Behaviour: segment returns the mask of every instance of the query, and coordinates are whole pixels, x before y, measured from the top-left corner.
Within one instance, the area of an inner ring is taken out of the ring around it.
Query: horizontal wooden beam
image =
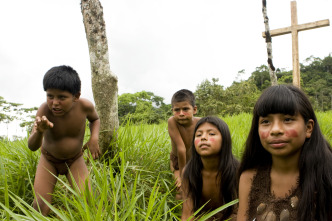
[[[329,19],[324,19],[326,20],[322,20],[314,22],[307,23],[295,26],[295,27],[290,26],[285,28],[270,30],[271,37],[287,34],[291,33],[292,29],[293,28],[294,28],[298,31],[301,31],[313,29],[323,27],[329,26],[330,24]],[[264,38],[266,37],[265,32],[262,32],[262,37]]]

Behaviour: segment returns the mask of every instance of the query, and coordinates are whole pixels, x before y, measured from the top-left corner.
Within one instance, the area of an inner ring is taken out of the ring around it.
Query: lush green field
[[[168,135],[166,122],[159,125],[125,125],[120,127],[118,137],[118,146],[121,151],[115,158],[108,161],[90,161],[88,165],[91,175],[93,193],[77,194],[68,184],[64,176],[60,177],[54,193],[51,217],[43,217],[31,208],[33,197],[32,186],[40,151],[33,152],[28,149],[26,139],[17,141],[0,141],[0,219],[23,220],[178,220],[181,212],[181,202],[174,200],[174,188],[172,176],[169,167],[170,140]],[[229,126],[233,141],[233,153],[240,159],[244,143],[251,124],[251,114],[241,114],[223,118]],[[332,112],[317,113],[322,131],[331,144],[332,142]]]

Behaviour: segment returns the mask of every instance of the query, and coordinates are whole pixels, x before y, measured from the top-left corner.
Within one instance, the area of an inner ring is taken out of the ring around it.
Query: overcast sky
[[[261,1],[240,0],[236,1],[206,0],[101,0],[104,12],[109,48],[111,70],[118,78],[119,93],[133,93],[145,90],[165,98],[165,103],[170,103],[170,98],[175,91],[185,88],[195,91],[197,85],[206,79],[219,78],[219,83],[226,87],[231,85],[240,70],[245,69],[246,74],[241,78],[246,79],[259,66],[266,63],[267,58],[266,45],[261,33],[264,29]],[[46,98],[42,85],[43,76],[51,67],[66,64],[77,70],[82,80],[82,96],[92,100],[90,65],[88,49],[79,0],[0,0],[0,22],[1,26],[0,45],[0,70],[1,78],[0,95],[8,101],[20,103],[27,107],[39,106]],[[332,26],[299,32],[299,50],[300,62],[311,55],[322,58],[328,56],[332,51]],[[299,24],[326,19],[332,20],[332,0],[297,0]],[[290,0],[267,0],[267,10],[271,29],[291,26]],[[291,34],[275,37],[272,40],[274,66],[281,68],[292,69]]]

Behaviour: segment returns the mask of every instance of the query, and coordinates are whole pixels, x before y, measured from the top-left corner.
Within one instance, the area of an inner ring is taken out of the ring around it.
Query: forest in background
[[[253,72],[247,80],[234,81],[231,86],[225,88],[221,85],[222,79],[217,78],[207,79],[198,84],[194,93],[196,97],[196,104],[198,108],[198,116],[216,115],[223,116],[230,115],[230,116],[241,113],[250,113],[254,105],[262,90],[271,85],[270,80],[268,67],[265,65],[261,65]],[[332,58],[330,53],[329,56],[322,59],[317,57],[311,56],[307,58],[300,64],[301,72],[301,87],[307,94],[313,106],[316,111],[325,111],[332,110]],[[151,92],[143,91],[132,94],[125,93],[118,96],[118,111],[120,124],[126,123],[129,119],[133,123],[146,123],[150,124],[161,123],[171,116],[171,104],[165,104],[163,98]],[[37,108],[20,108],[21,104],[8,102],[4,98],[0,96],[0,123],[8,123],[16,119],[21,122],[20,126],[30,130]],[[288,71],[282,68],[277,68],[276,73],[279,84],[292,84],[292,70]],[[244,69],[238,72],[239,76],[244,73]]]
[[[262,65],[253,72],[247,80],[238,81],[234,81],[231,86],[225,88],[218,83],[223,79],[214,78],[205,80],[199,84],[194,92],[196,99],[196,104],[198,108],[197,116],[218,115],[225,116],[251,112],[257,99],[263,90],[271,85],[268,67],[266,65]],[[307,94],[313,106],[316,111],[325,111],[332,110],[332,59],[331,54],[323,59],[312,56],[306,59],[300,64],[301,70],[301,87]],[[144,121],[150,124],[155,123],[159,123],[167,119],[171,114],[171,105],[163,102],[164,98],[155,95],[151,92],[142,91],[134,94],[127,93],[120,95],[118,99],[119,109],[119,114],[120,124],[129,119],[135,123]],[[279,84],[292,84],[292,70],[288,71],[287,70],[278,68],[276,72]],[[243,70],[238,73],[240,75],[245,72]]]

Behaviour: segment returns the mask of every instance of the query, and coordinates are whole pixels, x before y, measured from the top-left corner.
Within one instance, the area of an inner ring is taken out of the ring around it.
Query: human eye
[[[183,108],[183,111],[187,112],[189,109],[190,108],[187,107]]]
[[[201,136],[201,132],[197,133],[196,132],[195,137],[200,137]]]
[[[54,96],[50,94],[47,94],[47,98],[52,99],[53,99]]]
[[[180,109],[178,108],[174,108],[173,111],[175,112],[179,112]]]
[[[210,130],[209,135],[212,136],[216,135],[216,133],[212,131],[211,132]]]
[[[270,123],[270,121],[266,118],[260,118],[259,123],[259,124],[264,125],[266,125]]]
[[[285,116],[284,121],[287,123],[294,121],[294,117],[290,116]]]

